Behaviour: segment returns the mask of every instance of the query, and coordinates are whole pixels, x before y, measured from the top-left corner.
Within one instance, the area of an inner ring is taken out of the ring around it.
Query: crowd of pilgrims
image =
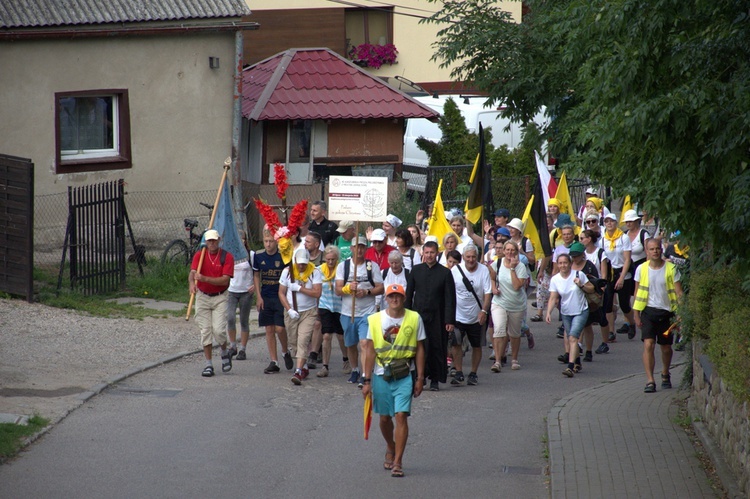
[[[342,371],[350,375],[348,382],[362,385],[363,378],[357,363],[357,346],[345,345],[342,325],[358,314],[335,285],[342,277],[343,262],[355,253],[357,245],[364,245],[367,275],[358,277],[384,284],[401,284],[407,291],[407,305],[419,311],[425,323],[434,322],[433,312],[420,311],[411,300],[417,283],[421,276],[412,274],[419,265],[441,265],[450,270],[454,281],[451,290],[456,297],[441,310],[435,310],[441,321],[458,325],[452,332],[441,332],[444,359],[426,366],[431,390],[438,390],[441,382],[476,384],[483,346],[492,348],[490,372],[500,373],[510,356],[511,370],[521,369],[519,354],[523,337],[531,350],[535,344],[529,322],[560,322],[558,337],[567,339],[558,360],[574,367],[562,373],[572,378],[595,354],[606,354],[619,333],[633,339],[637,333],[632,308],[635,269],[646,261],[646,241],[652,237],[661,239],[665,258],[682,267],[688,264],[688,248],[680,246],[679,234],[661,235],[657,222],[646,214],[627,209],[619,221],[593,188],[586,191],[586,201],[574,217],[560,211],[560,202],[553,197],[548,204],[547,227],[553,255],[538,259],[532,241],[524,235],[524,223],[506,209],[496,210],[493,221],[483,221],[483,234],[477,234],[457,211],[445,212],[452,230],[439,241],[427,234],[429,213],[417,212],[414,223],[406,225],[394,215],[388,215],[380,227],[363,226],[347,220],[335,222],[327,220],[324,201],[313,202],[309,217],[294,240],[295,255],[305,254],[321,273],[322,291],[317,301],[317,316],[306,359],[298,365],[294,376],[318,368],[317,377],[328,377],[333,338],[337,338],[342,354]],[[234,278],[266,288],[267,296],[278,291],[280,274],[273,277],[255,275],[264,271],[254,262],[256,254],[250,250],[250,261],[237,264]],[[272,234],[264,233],[264,252],[269,255],[278,251]],[[440,248],[436,256],[424,257],[425,243],[436,242]],[[579,288],[588,281],[594,285],[594,293],[587,297],[572,287]],[[464,377],[463,356],[471,351],[471,371]],[[369,314],[385,306],[382,294],[377,296]],[[236,331],[230,331],[230,350],[237,353]],[[278,363],[268,346],[273,360],[265,372],[278,372]],[[617,309],[625,316],[622,326],[615,331]],[[286,337],[279,336],[286,361]],[[248,293],[260,296],[262,290],[250,288]],[[594,326],[598,326],[600,339],[595,340]],[[588,310],[583,320],[576,319]],[[249,314],[248,307],[240,313]]]

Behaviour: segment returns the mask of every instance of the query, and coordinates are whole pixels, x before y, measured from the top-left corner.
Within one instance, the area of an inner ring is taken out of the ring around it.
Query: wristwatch
[[[371,378],[364,378],[363,380],[363,384],[370,384],[371,382]]]
[[[367,291],[367,295],[371,295],[371,291],[369,288]]]

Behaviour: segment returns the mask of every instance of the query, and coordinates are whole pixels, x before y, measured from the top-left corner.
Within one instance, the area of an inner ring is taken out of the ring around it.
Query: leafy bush
[[[703,339],[706,343],[705,350],[717,371],[734,395],[740,400],[750,401],[750,335],[747,330],[747,326],[750,322],[750,297],[742,290],[742,280],[734,265],[718,269],[712,268],[696,271],[692,274],[687,304],[687,313],[686,330],[690,336]]]

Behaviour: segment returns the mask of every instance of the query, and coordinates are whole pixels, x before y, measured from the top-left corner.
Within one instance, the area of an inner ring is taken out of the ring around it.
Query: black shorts
[[[473,324],[467,324],[456,322],[454,328],[454,333],[451,339],[451,346],[457,346],[461,344],[464,336],[467,336],[470,344],[472,348],[480,348],[482,345],[484,326],[480,325],[478,322]]]
[[[623,282],[623,287],[618,290],[614,290],[614,285],[621,275],[622,269],[614,269],[614,275],[612,281],[607,283],[604,298],[604,307],[607,313],[612,313],[613,310],[614,296],[617,295],[620,309],[626,314],[630,312],[632,308],[630,302],[630,298],[633,296],[635,280],[631,279],[625,279]]]
[[[343,335],[344,331],[341,325],[340,318],[340,313],[329,311],[331,310],[319,308],[318,311],[319,318],[321,322],[321,330],[323,334],[336,334]]]
[[[277,295],[276,297],[262,297],[264,305],[262,310],[259,313],[259,317],[258,319],[260,327],[271,326],[275,326],[284,327],[284,309]]]
[[[642,341],[646,339],[655,339],[657,344],[662,345],[672,345],[674,342],[674,335],[671,331],[668,335],[664,336],[663,333],[667,331],[671,325],[671,321],[674,316],[673,312],[650,307],[646,307],[641,313],[641,319],[642,323],[641,332],[641,337]]]

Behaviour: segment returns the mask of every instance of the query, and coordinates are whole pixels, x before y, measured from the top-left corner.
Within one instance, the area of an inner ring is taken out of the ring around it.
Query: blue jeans
[[[575,337],[576,339],[580,338],[581,332],[586,324],[589,313],[588,307],[578,315],[569,315],[561,314],[563,325],[569,336]]]

